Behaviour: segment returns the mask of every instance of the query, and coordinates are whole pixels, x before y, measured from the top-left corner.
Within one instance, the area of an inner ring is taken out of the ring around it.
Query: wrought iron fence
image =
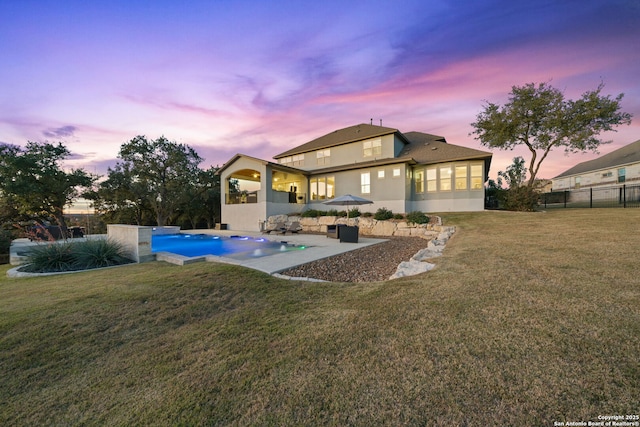
[[[624,185],[612,187],[595,187],[572,190],[558,191],[541,194],[541,206],[548,208],[581,208],[620,207],[625,208],[636,207],[640,207],[640,185]]]

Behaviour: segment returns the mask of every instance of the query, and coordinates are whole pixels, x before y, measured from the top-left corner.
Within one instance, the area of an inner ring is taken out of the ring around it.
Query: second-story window
[[[369,140],[363,142],[363,157],[379,157],[381,154],[382,143],[380,138],[377,139]]]
[[[278,163],[291,166],[303,166],[304,164],[304,154],[300,154],[298,155],[290,156],[283,158],[280,159]]]
[[[330,164],[330,149],[323,149],[325,150],[321,150],[317,151],[317,164],[320,165],[326,165]]]
[[[624,183],[626,180],[626,168],[622,168],[618,169],[618,183]]]

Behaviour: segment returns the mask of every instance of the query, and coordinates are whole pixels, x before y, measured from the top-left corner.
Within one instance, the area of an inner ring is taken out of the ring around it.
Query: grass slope
[[[596,421],[598,415],[638,413],[640,397],[640,288],[638,276],[640,210],[605,209],[523,213],[489,212],[445,215],[445,223],[459,227],[435,270],[423,275],[384,283],[356,284],[289,282],[235,266],[201,263],[182,267],[154,263],[47,278],[6,279],[4,266],[0,272],[0,425],[84,424],[145,425],[553,425],[554,421]]]

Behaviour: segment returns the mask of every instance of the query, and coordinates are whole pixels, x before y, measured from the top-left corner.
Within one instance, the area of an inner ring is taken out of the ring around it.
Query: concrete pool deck
[[[172,262],[182,259],[185,263],[201,261],[223,262],[242,266],[272,274],[304,264],[386,241],[387,239],[360,237],[358,243],[341,242],[337,239],[327,237],[323,234],[265,234],[258,232],[231,230],[182,230],[181,232],[187,234],[208,234],[226,236],[245,236],[257,238],[264,238],[272,241],[307,246],[304,250],[285,252],[267,256],[243,260],[239,260],[214,256],[190,258],[164,253],[156,253],[156,260]]]

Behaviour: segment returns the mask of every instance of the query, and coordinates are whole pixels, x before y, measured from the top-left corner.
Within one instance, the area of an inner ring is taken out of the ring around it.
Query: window
[[[602,178],[612,177],[612,172],[610,171],[602,174]]]
[[[575,188],[578,189],[581,187],[581,176],[580,178],[579,176],[575,178]]]
[[[383,170],[378,170],[378,177],[379,179],[383,179],[385,176],[385,171]]]
[[[467,164],[463,165],[455,165],[455,186],[456,190],[467,190]]]
[[[401,176],[401,172],[400,168],[394,168],[393,171],[393,177],[399,177]]]
[[[427,168],[426,172],[427,192],[433,192],[437,191],[437,169],[435,168]]]
[[[622,168],[618,169],[618,183],[624,183],[626,180],[626,168]]]
[[[382,146],[380,137],[379,139],[368,140],[363,142],[363,157],[381,156],[381,146]]]
[[[326,184],[327,192],[326,197],[327,195],[327,199],[333,199],[335,196],[335,177],[329,175],[326,179]]]
[[[304,164],[304,154],[297,154],[299,155],[290,156],[282,158],[279,161],[280,164],[284,164],[294,166],[303,166]]]
[[[368,194],[371,192],[370,177],[370,173],[368,172],[366,173],[361,173],[361,193],[364,194]]]
[[[451,191],[452,187],[451,188],[452,182],[451,184],[452,178],[452,171],[450,166],[445,166],[447,167],[441,167],[440,170],[440,190],[443,191]]]
[[[326,150],[321,150],[316,153],[317,159],[317,164],[320,165],[326,165],[330,164],[330,149],[324,149]]]
[[[471,164],[471,190],[479,190],[483,189],[483,181],[484,183],[483,174],[483,164]]]
[[[415,189],[416,193],[423,193],[424,191],[424,171],[422,170],[417,170],[419,171],[415,171]]]
[[[335,177],[331,176],[324,177],[319,177],[310,179],[310,184],[311,200],[320,200],[331,199],[335,197]]]

